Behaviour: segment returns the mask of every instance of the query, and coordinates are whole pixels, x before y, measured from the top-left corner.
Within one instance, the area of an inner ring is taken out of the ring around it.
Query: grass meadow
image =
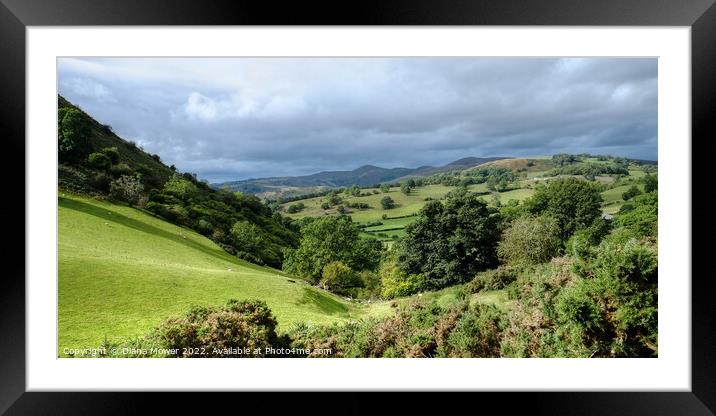
[[[301,322],[317,325],[344,322],[370,316],[388,316],[392,311],[391,301],[357,302],[347,300],[278,271],[239,260],[194,231],[168,223],[138,209],[66,194],[58,199],[59,220],[58,309],[58,356],[63,356],[63,348],[97,347],[104,339],[119,341],[143,335],[170,316],[184,313],[191,305],[218,306],[232,298],[243,299],[259,298],[265,301],[277,318],[279,332],[286,330],[294,323]],[[438,291],[395,300],[398,304],[410,302],[414,298],[434,299],[445,305],[456,300],[460,285]],[[472,301],[508,306],[504,291],[493,291],[472,295]]]
[[[74,196],[59,197],[59,260],[58,264],[59,348],[96,347],[106,336],[110,341],[141,335],[172,315],[185,312],[191,305],[218,306],[230,299],[259,298],[265,300],[278,319],[280,329],[299,321],[320,324],[356,319],[370,312],[366,306],[348,302],[338,296],[306,284],[302,280],[289,277],[276,270],[242,261],[227,253],[208,239],[190,230],[170,224],[137,209]]]

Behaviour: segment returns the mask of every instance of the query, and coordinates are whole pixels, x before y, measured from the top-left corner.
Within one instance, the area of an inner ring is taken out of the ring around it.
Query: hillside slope
[[[172,166],[166,166],[161,160],[159,155],[151,155],[133,143],[125,140],[113,133],[111,127],[99,123],[86,113],[58,95],[58,146],[59,150],[58,185],[59,190],[85,195],[99,196],[143,207],[169,222],[190,228],[211,239],[227,251],[249,261],[280,268],[284,249],[296,246],[298,236],[286,220],[274,212],[257,197],[249,195],[238,195],[222,190],[217,191],[191,173],[180,173]],[[246,229],[251,229],[251,233],[261,240],[261,244],[250,245],[236,238],[246,234]],[[233,230],[237,223],[241,228]]]
[[[188,229],[168,223],[143,211],[129,207],[61,193],[58,202],[58,303],[59,355],[66,348],[97,347],[106,336],[109,340],[119,340],[142,335],[171,315],[183,313],[192,305],[221,305],[231,298],[241,299],[254,298],[265,300],[277,318],[280,330],[295,322],[329,323],[357,318],[368,311],[359,305],[353,305],[336,296],[286,276],[279,271],[239,260],[224,251],[208,239]]]
[[[86,118],[89,128],[88,153],[99,152],[103,149],[115,147],[119,154],[120,162],[127,165],[131,169],[141,172],[146,176],[150,176],[152,181],[157,184],[164,184],[175,172],[163,163],[158,155],[151,155],[140,148],[134,143],[125,140],[116,135],[108,125],[104,125],[95,120],[81,109],[68,101],[63,96],[58,96],[58,109],[71,108],[80,111]],[[70,169],[66,166],[60,165],[59,178],[60,186],[85,191],[89,190],[85,169]]]
[[[283,187],[303,188],[324,187],[342,187],[354,185],[365,186],[396,182],[407,178],[431,175],[437,173],[464,169],[477,166],[491,161],[503,159],[498,157],[481,158],[467,157],[452,162],[441,167],[425,166],[414,168],[386,168],[370,165],[365,165],[350,171],[326,171],[304,176],[280,177],[274,177],[225,182],[211,185],[218,189],[225,188],[234,191],[257,194],[274,191]]]

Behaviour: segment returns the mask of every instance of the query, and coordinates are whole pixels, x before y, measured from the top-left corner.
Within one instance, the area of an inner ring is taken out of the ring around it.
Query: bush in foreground
[[[503,315],[495,306],[480,305],[470,306],[466,301],[443,307],[434,302],[412,302],[398,308],[393,315],[380,319],[371,318],[342,325],[320,326],[296,325],[288,334],[292,341],[292,347],[313,351],[317,349],[331,349],[332,355],[322,355],[309,354],[308,357],[406,357],[410,358],[433,357],[499,357],[500,333],[504,324]]]
[[[230,300],[222,308],[193,308],[186,315],[171,318],[164,322],[151,336],[158,347],[177,351],[171,356],[196,358],[209,357],[266,357],[266,349],[277,344],[278,340],[275,330],[277,322],[264,301],[244,301]],[[243,354],[248,349],[251,353]]]

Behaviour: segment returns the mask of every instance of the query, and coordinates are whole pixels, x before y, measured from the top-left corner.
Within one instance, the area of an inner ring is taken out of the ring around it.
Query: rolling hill
[[[192,305],[215,306],[223,304],[229,299],[257,298],[266,301],[278,320],[280,329],[288,327],[294,322],[307,322],[318,324],[347,321],[381,309],[384,305],[365,306],[348,302],[339,297],[268,267],[262,267],[240,260],[224,251],[210,240],[189,229],[170,224],[142,210],[61,192],[58,202],[58,352],[61,356],[64,348],[97,347],[106,337],[110,342],[140,336],[172,315],[183,313]]]
[[[144,151],[135,143],[122,139],[113,132],[111,126],[103,124],[95,120],[81,109],[68,101],[63,96],[58,96],[58,109],[74,109],[83,114],[88,126],[88,146],[87,153],[99,152],[107,148],[116,148],[121,164],[134,171],[139,172],[148,180],[156,184],[163,184],[175,173],[173,169],[163,163],[158,155],[152,155]],[[96,193],[97,189],[92,189],[90,177],[93,172],[88,172],[86,167],[76,164],[74,166],[60,165],[58,172],[59,185],[65,189],[73,189],[86,193]]]
[[[178,172],[174,166],[167,166],[161,161],[160,156],[147,153],[139,146],[116,135],[109,126],[101,124],[79,108],[58,95],[59,143],[72,142],[74,154],[60,152],[58,171],[58,189],[76,194],[98,196],[106,199],[123,201],[142,207],[169,222],[190,228],[211,239],[233,255],[242,250],[244,258],[257,263],[280,267],[283,249],[296,246],[297,235],[286,223],[258,198],[252,195],[239,195],[211,188],[207,182],[199,180],[195,174]],[[256,228],[256,232],[262,236],[263,243],[255,247],[247,248],[237,242],[232,227],[237,223]],[[92,162],[98,157],[103,163]]]
[[[370,165],[365,165],[350,171],[325,171],[309,175],[301,176],[261,178],[211,184],[215,189],[226,188],[232,191],[238,191],[246,193],[259,194],[270,192],[277,192],[286,188],[344,187],[353,185],[364,186],[395,182],[412,177],[426,176],[437,173],[470,168],[496,160],[505,159],[501,157],[490,157],[486,158],[466,157],[452,162],[440,167],[426,166],[415,168],[386,168]]]
[[[420,209],[430,200],[440,200],[457,188],[432,181],[430,175],[424,175],[428,183],[422,186],[417,186],[408,194],[404,194],[395,186],[384,192],[376,188],[364,188],[359,196],[341,194],[341,204],[344,213],[350,216],[354,221],[362,226],[362,236],[373,237],[385,242],[393,241],[405,235],[405,227],[415,220]],[[449,171],[451,175],[457,173],[463,177],[468,177],[477,171],[493,169],[507,169],[518,175],[513,184],[505,189],[491,191],[486,183],[472,184],[465,186],[468,190],[479,194],[483,200],[490,205],[524,201],[534,194],[536,187],[558,177],[573,176],[584,179],[582,175],[552,175],[554,167],[551,157],[539,156],[531,157],[507,158],[489,161],[473,167],[476,158],[467,158],[456,161],[446,166],[454,166]],[[602,208],[603,214],[614,215],[625,203],[622,194],[634,184],[643,191],[644,185],[637,181],[645,175],[645,166],[656,165],[654,161],[630,160],[631,165],[628,170],[628,174],[620,178],[615,175],[596,175],[594,181],[604,185]],[[293,199],[281,205],[283,214],[294,219],[332,215],[339,215],[339,206],[324,207],[325,196],[308,196],[302,199]],[[387,195],[395,202],[395,207],[389,210],[382,209],[380,200]],[[574,165],[579,166],[591,163],[611,163],[608,161],[599,161],[593,157],[585,157]],[[298,202],[303,207],[294,213],[287,209]],[[358,203],[365,205],[357,209]]]

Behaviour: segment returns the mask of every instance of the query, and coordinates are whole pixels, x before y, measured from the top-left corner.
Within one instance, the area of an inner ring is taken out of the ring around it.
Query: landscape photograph
[[[57,201],[58,231],[57,358],[658,358],[658,68],[656,58],[320,57],[272,58],[145,58],[62,57],[57,59]]]

